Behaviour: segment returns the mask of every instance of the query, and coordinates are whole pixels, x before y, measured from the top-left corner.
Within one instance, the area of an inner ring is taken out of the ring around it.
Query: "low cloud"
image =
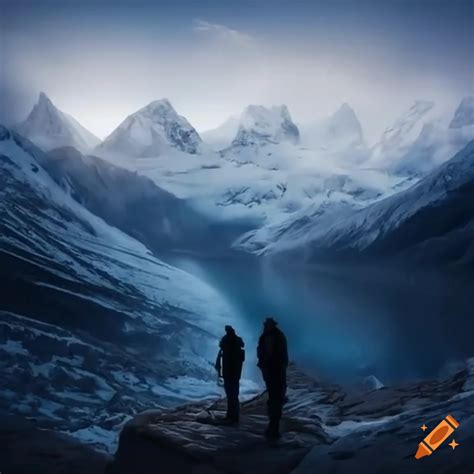
[[[221,24],[213,23],[199,19],[195,19],[193,22],[193,31],[198,34],[205,35],[220,42],[224,42],[236,46],[249,46],[253,44],[255,39],[252,35],[233,29]]]

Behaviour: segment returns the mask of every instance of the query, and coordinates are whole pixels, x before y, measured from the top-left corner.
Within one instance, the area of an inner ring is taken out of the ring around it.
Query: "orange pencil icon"
[[[459,423],[450,415],[448,415],[425,437],[423,441],[419,443],[415,458],[418,459],[432,454],[459,426]]]

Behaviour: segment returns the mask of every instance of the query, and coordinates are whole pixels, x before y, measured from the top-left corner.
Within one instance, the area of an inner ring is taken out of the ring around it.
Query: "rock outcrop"
[[[68,436],[39,428],[33,421],[29,421],[22,417],[0,412],[0,470],[6,474],[67,474],[103,474],[110,459],[106,454],[99,453]]]
[[[285,407],[282,440],[268,443],[262,435],[266,424],[265,393],[246,402],[242,406],[242,419],[239,426],[228,426],[223,422],[224,406],[222,401],[190,405],[166,412],[148,411],[131,420],[123,429],[115,459],[107,471],[111,474],[137,474],[154,473],[173,474],[266,473],[296,474],[331,473],[452,473],[471,472],[474,459],[471,449],[474,439],[474,360],[471,359],[463,370],[442,381],[421,382],[394,388],[386,387],[368,392],[346,393],[342,388],[318,382],[292,367],[289,379],[289,400]],[[414,455],[419,442],[427,435],[419,428],[424,424],[431,430],[449,413],[460,422],[460,427],[453,436],[460,445],[454,450],[445,442],[431,457],[416,461]]]

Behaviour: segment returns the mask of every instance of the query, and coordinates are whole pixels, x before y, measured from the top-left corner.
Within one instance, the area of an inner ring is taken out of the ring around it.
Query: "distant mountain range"
[[[465,97],[458,106],[451,120],[447,122],[437,114],[434,102],[419,100],[414,102],[411,108],[386,128],[377,142],[369,146],[366,142],[361,124],[351,106],[345,102],[332,116],[298,127],[292,119],[286,106],[265,107],[260,105],[250,105],[238,116],[233,116],[215,129],[203,133],[204,141],[194,127],[183,117],[179,115],[167,99],[156,100],[129,116],[102,142],[70,116],[57,108],[42,91],[28,118],[14,129],[45,151],[66,146],[71,146],[84,153],[90,152],[123,163],[119,158],[140,158],[161,157],[177,152],[194,155],[208,155],[213,150],[231,151],[231,160],[242,149],[253,148],[258,156],[261,146],[280,144],[303,145],[329,160],[359,166],[374,167],[404,176],[425,174],[465,145],[474,134],[474,97]],[[249,153],[245,151],[245,160],[249,160]]]
[[[361,248],[360,240],[376,232],[365,229],[349,230],[344,226],[374,209],[383,214],[384,222],[388,222],[392,207],[382,212],[384,206],[396,197],[411,203],[413,186],[422,186],[432,173],[444,173],[443,164],[474,138],[474,98],[464,98],[449,121],[438,117],[434,102],[419,101],[385,130],[378,142],[370,147],[366,142],[361,124],[350,104],[343,104],[331,117],[298,128],[285,105],[270,107],[254,105],[246,107],[240,116],[232,118],[207,136],[214,137],[214,147],[206,144],[188,121],[177,113],[168,99],[154,101],[128,117],[99,145],[96,140],[77,142],[87,134],[76,126],[75,133],[66,133],[75,122],[62,112],[42,93],[29,118],[15,129],[49,152],[38,159],[61,187],[87,209],[155,250],[180,247],[186,249],[197,248],[212,240],[212,234],[223,248],[230,247],[230,239],[238,237],[234,247],[259,254],[272,254],[300,244],[306,256],[320,254],[316,248],[325,249],[324,254],[336,255],[334,242],[348,241],[343,248],[350,253]],[[382,244],[379,235],[377,248],[386,253],[404,251],[393,244]],[[369,243],[363,253],[371,253],[376,244]],[[417,229],[420,238],[424,233]]]
[[[408,189],[407,189],[360,209],[354,209],[347,206],[320,207],[315,210],[306,210],[277,225],[270,226],[249,233],[240,239],[237,246],[259,254],[296,256],[306,262],[315,262],[325,260],[346,260],[379,257],[398,257],[425,262],[474,264],[474,140],[449,160]]]

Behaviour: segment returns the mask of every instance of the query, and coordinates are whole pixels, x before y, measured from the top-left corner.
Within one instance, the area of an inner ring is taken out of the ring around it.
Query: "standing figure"
[[[261,370],[263,378],[265,382],[268,394],[268,408],[269,424],[265,434],[270,439],[276,439],[280,438],[280,421],[282,414],[282,409],[286,399],[286,372],[288,364],[288,355],[286,338],[282,331],[278,328],[277,323],[273,318],[267,318],[264,322],[263,332],[259,339],[257,348],[258,366]]]
[[[233,423],[238,423],[240,410],[239,397],[239,389],[243,363],[245,359],[244,343],[241,337],[237,336],[234,329],[230,326],[225,326],[226,333],[221,340],[219,346],[220,348],[216,363],[216,371],[221,372],[224,380],[224,387],[227,399],[227,410],[226,419]]]

